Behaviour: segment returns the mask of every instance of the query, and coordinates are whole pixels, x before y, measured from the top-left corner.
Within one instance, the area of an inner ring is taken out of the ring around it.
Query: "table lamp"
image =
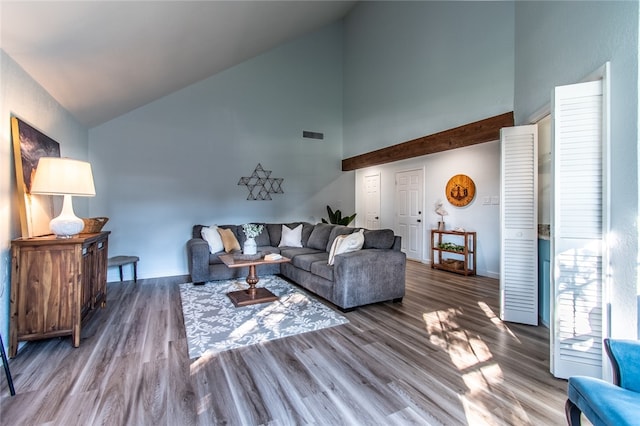
[[[31,194],[60,195],[64,197],[62,210],[59,216],[54,218],[50,222],[50,230],[59,238],[70,238],[84,229],[84,222],[74,214],[71,196],[96,196],[90,163],[69,158],[47,157],[40,157],[31,188]]]

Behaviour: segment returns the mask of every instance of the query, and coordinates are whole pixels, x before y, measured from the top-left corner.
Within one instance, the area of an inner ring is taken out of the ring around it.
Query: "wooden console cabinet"
[[[47,236],[12,240],[11,251],[12,260],[11,271],[10,325],[9,356],[15,358],[19,341],[24,341],[71,335],[74,347],[78,347],[80,342],[81,319],[90,311],[99,305],[104,306],[106,302],[106,290],[108,243],[109,231],[92,234],[82,234],[69,239],[59,239],[54,236]]]
[[[445,270],[465,275],[475,275],[476,271],[476,232],[467,232],[449,231],[431,230],[431,264],[432,268]]]

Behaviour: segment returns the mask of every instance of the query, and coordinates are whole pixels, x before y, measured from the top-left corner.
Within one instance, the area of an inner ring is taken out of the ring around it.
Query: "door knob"
[[[419,223],[422,221],[419,219],[416,221]]]
[[[377,216],[374,218],[377,220],[380,218]]]

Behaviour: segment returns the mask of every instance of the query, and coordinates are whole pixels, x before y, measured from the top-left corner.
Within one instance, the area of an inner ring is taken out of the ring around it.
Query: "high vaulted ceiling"
[[[220,72],[283,43],[343,18],[354,7],[355,1],[88,1],[0,1],[0,47],[82,124],[91,128],[177,90]]]

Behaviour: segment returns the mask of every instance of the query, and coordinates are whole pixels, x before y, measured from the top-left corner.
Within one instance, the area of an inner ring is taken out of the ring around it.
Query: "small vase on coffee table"
[[[248,255],[255,255],[257,252],[257,244],[254,238],[247,238],[245,242],[244,243],[243,250],[243,254]]]

